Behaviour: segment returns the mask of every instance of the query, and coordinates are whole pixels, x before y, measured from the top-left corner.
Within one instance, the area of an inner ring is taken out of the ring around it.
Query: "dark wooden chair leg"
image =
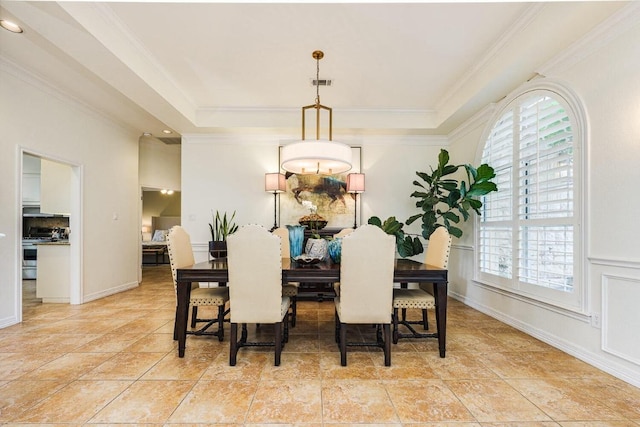
[[[291,326],[295,328],[296,323],[297,313],[297,296],[292,296],[291,299]]]
[[[347,366],[347,325],[344,323],[340,322],[340,344],[341,362],[341,366]]]
[[[383,324],[384,334],[384,352],[385,366],[390,366],[391,364],[391,329],[390,324]]]
[[[288,316],[289,316],[288,312],[285,316],[284,321],[284,332],[283,343],[288,343],[289,337],[289,327],[288,323],[289,321]]]
[[[191,327],[194,328],[196,327],[197,315],[198,307],[194,305],[192,308],[192,312]]]
[[[175,316],[174,325],[173,339],[174,341],[178,339],[177,327],[178,321],[178,308],[176,305],[176,312]]]
[[[221,343],[222,342],[224,337],[224,323],[225,307],[224,305],[220,305],[219,307],[218,305],[218,314],[217,318],[218,326],[218,333],[217,331],[218,339]]]
[[[397,344],[399,339],[398,324],[398,309],[394,307],[393,314],[393,320],[392,318],[393,324],[393,344]]]
[[[427,311],[426,309],[422,309],[423,327],[424,330],[428,330],[429,329],[427,315]]]
[[[280,366],[281,359],[282,341],[282,323],[280,322],[274,323],[275,343],[274,341],[275,347],[275,355],[274,366]]]
[[[247,324],[243,322],[242,326],[241,337],[241,341],[242,343],[246,343],[248,334],[247,328]]]
[[[238,323],[231,323],[230,334],[231,335],[230,340],[230,357],[229,362],[230,366],[236,366],[237,354],[238,349],[237,336],[237,329]]]
[[[339,344],[340,342],[340,323],[339,318],[336,311],[335,316],[335,342]]]

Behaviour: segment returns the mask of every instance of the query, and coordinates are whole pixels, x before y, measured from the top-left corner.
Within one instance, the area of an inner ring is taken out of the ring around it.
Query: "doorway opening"
[[[166,236],[171,227],[175,225],[181,225],[181,192],[158,189],[142,188],[142,215],[141,220],[142,242],[142,253],[141,262],[143,266],[152,265],[169,264],[168,254],[166,247]]]
[[[21,149],[20,154],[20,210],[19,214],[21,226],[20,246],[21,278],[17,284],[18,321],[20,322],[42,303],[63,303],[80,304],[82,300],[81,271],[81,237],[82,233],[80,209],[81,203],[81,185],[82,167],[62,159],[29,150]]]

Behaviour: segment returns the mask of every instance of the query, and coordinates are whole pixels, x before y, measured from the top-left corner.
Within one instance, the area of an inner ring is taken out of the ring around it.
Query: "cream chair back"
[[[362,226],[343,238],[342,244],[340,290],[340,321],[344,323],[370,323],[375,324],[390,323],[391,319],[393,292],[393,277],[395,258],[395,237],[387,234],[378,227],[366,224]]]
[[[282,303],[281,239],[260,225],[245,225],[227,238],[230,306],[230,319],[232,323],[274,323],[281,322],[283,317],[281,309]]]
[[[180,268],[187,267],[195,264],[194,256],[189,234],[188,234],[182,226],[173,226],[170,230],[167,237],[167,245],[169,256],[171,270],[175,290],[177,281],[176,270]]]
[[[344,237],[348,235],[354,231],[354,229],[352,228],[344,228],[339,232],[333,235],[334,238],[339,238]]]
[[[449,259],[452,240],[451,236],[445,227],[438,227],[430,236],[426,254],[425,255],[425,263],[434,266],[441,268],[447,268]]]
[[[281,239],[281,258],[290,258],[289,232],[287,228],[283,227],[278,227],[272,231],[273,234],[279,236]]]

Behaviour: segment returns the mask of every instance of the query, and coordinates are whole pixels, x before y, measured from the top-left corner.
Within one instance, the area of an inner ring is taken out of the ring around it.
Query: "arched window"
[[[528,297],[577,311],[584,311],[584,293],[581,270],[582,266],[582,215],[581,188],[584,114],[580,114],[574,97],[556,87],[546,88],[539,85],[521,91],[507,100],[490,127],[485,142],[481,161],[495,168],[498,191],[485,196],[477,230],[477,279],[484,283],[503,288]]]

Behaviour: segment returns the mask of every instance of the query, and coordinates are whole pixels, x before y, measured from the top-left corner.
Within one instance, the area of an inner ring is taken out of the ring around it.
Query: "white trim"
[[[456,93],[485,67],[491,64],[494,59],[513,38],[517,34],[523,31],[538,15],[543,7],[543,3],[532,3],[518,18],[497,40],[482,58],[471,67],[468,70],[462,77],[457,79],[457,84],[455,85],[442,96],[436,107],[436,111],[442,111],[444,107]]]
[[[492,103],[487,105],[446,136],[450,141],[462,138],[481,126],[486,126],[486,123],[495,115],[496,103]]]
[[[601,326],[602,333],[601,338],[601,349],[605,352],[640,366],[640,357],[633,357],[611,347],[608,340],[608,325],[609,313],[607,309],[610,294],[609,289],[609,279],[615,279],[627,282],[633,283],[636,287],[640,287],[640,279],[632,277],[610,274],[602,274],[601,285],[601,296],[602,300],[601,307],[601,317],[602,321]]]
[[[20,252],[22,245],[22,199],[23,189],[22,185],[23,163],[23,158],[26,153],[69,166],[72,171],[71,185],[69,189],[71,205],[70,220],[70,226],[72,230],[70,237],[69,265],[70,269],[69,288],[69,298],[63,301],[49,300],[44,302],[63,302],[75,305],[84,303],[83,296],[84,291],[83,280],[83,223],[83,194],[84,166],[61,157],[26,147],[17,145],[18,166],[16,170],[18,175],[17,182],[17,199],[16,204],[19,220],[18,224],[20,228],[16,234],[17,241],[18,261],[22,259]],[[16,301],[16,310],[18,321],[22,322],[22,283],[21,278],[16,278],[15,285],[17,294]],[[17,270],[21,272],[20,265]]]
[[[133,281],[131,282],[125,283],[121,285],[90,294],[86,294],[83,302],[85,303],[96,300],[125,291],[137,288],[139,286],[139,282]]]
[[[613,40],[625,33],[640,22],[640,3],[631,0],[627,5],[623,7],[598,25],[586,35],[538,68],[538,72],[543,75],[559,74],[571,67],[576,65],[585,58],[607,45]]]
[[[127,133],[133,133],[138,134],[139,130],[115,119],[108,115],[103,111],[96,108],[90,104],[88,104],[66,92],[62,92],[55,86],[51,84],[41,76],[32,71],[22,67],[6,58],[0,56],[0,71],[5,72],[33,87],[74,108],[80,109],[89,115],[103,121],[106,121]]]
[[[589,262],[594,265],[608,266],[613,267],[619,267],[635,269],[640,269],[640,260],[628,259],[613,258],[597,257],[588,257]]]
[[[14,316],[10,316],[0,320],[0,329],[1,329],[20,323],[21,321],[18,317]]]
[[[241,145],[260,145],[279,146],[290,142],[299,141],[299,139],[290,135],[281,133],[268,135],[237,132],[222,134],[182,134],[182,145],[195,144],[232,145],[236,146]],[[440,135],[348,135],[342,136],[337,140],[353,147],[362,146],[430,146],[441,147],[449,145],[449,137]]]
[[[488,306],[479,303],[460,294],[450,292],[449,296],[461,302],[470,307],[475,309],[500,321],[521,331],[577,358],[599,369],[625,381],[637,387],[640,387],[640,379],[637,373],[608,359],[603,358],[596,354],[586,351],[584,348],[576,346],[569,342],[545,331],[534,327],[515,318],[508,316],[503,313],[499,312]]]
[[[572,309],[580,313],[585,313],[590,305],[588,288],[590,284],[587,264],[586,251],[588,247],[588,226],[587,222],[589,181],[587,172],[589,139],[589,119],[582,100],[563,80],[549,78],[535,78],[521,85],[499,102],[492,117],[487,122],[476,150],[476,161],[480,163],[486,142],[495,124],[512,106],[514,102],[530,93],[538,91],[551,92],[558,96],[557,100],[564,105],[572,122],[574,137],[574,159],[579,166],[578,170],[574,170],[574,179],[576,191],[574,195],[576,206],[573,223],[575,227],[574,244],[578,249],[573,258],[580,263],[575,282],[581,284],[575,300],[570,300],[578,306]],[[477,250],[473,260],[474,280],[480,280],[482,274],[479,270],[478,260],[479,252]],[[478,236],[480,228],[480,217],[476,216],[474,224],[474,246],[479,247]],[[557,301],[558,307],[571,309],[564,301]],[[482,281],[485,286],[495,286],[499,289],[506,289],[498,284],[491,285],[486,281]],[[516,294],[523,294],[519,289],[508,288]],[[513,176],[512,182],[517,182],[517,177]],[[514,166],[512,174],[518,173]],[[513,204],[517,203],[517,199],[513,197]],[[542,293],[548,293],[545,289],[541,289]],[[513,247],[514,255],[518,248]],[[510,283],[514,282],[516,278],[511,278]],[[514,263],[518,257],[513,256]],[[514,216],[517,210],[514,205]],[[541,301],[545,301],[540,294]]]

